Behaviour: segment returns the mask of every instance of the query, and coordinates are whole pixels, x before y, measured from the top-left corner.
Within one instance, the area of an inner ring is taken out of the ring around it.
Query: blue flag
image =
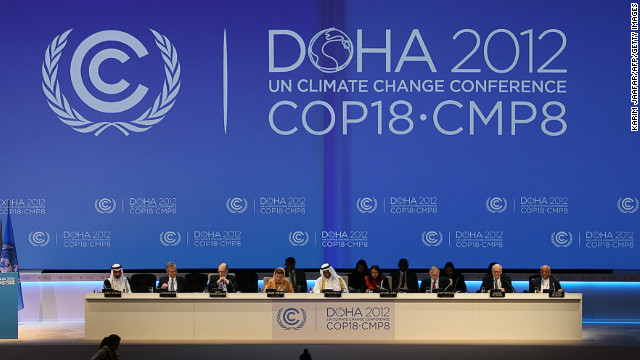
[[[10,215],[9,213],[7,216],[7,220],[4,232],[2,248],[0,258],[0,272],[4,273],[9,272],[18,272],[18,310],[24,309],[24,306],[19,271],[17,253]]]

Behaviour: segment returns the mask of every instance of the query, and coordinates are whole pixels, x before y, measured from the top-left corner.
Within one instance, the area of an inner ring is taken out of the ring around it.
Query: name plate
[[[380,298],[396,298],[397,296],[397,292],[395,291],[384,290],[380,290],[379,292]]]
[[[453,298],[455,296],[455,292],[438,292],[437,295],[438,298]]]
[[[213,298],[222,298],[226,297],[226,292],[220,289],[214,289],[210,291],[209,296]]]
[[[116,290],[107,289],[103,289],[103,294],[105,298],[120,298],[121,296],[121,292]]]
[[[490,298],[504,298],[505,296],[505,292],[503,292],[499,289],[494,289],[490,290]]]
[[[331,290],[323,290],[324,296],[326,298],[340,298],[342,294],[342,292],[341,291]]]
[[[177,293],[176,291],[167,291],[165,292],[161,292],[159,293],[159,297],[163,298],[167,297],[171,298],[171,297],[175,298]]]
[[[284,291],[271,291],[267,290],[267,297],[270,298],[283,298],[285,293]]]
[[[565,296],[564,292],[555,291],[557,292],[553,292],[549,293],[549,297],[552,298],[564,298]]]

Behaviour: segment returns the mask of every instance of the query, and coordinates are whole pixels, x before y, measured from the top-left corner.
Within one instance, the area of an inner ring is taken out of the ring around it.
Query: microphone
[[[452,279],[450,279],[449,284],[440,292],[446,292],[446,290],[452,286],[452,282],[451,284]]]
[[[511,281],[507,281],[509,280],[505,281],[505,283],[507,283],[511,289],[514,294],[515,292],[515,291],[511,283]]]

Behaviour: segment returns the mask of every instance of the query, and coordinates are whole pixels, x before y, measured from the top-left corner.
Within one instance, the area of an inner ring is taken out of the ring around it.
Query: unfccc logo
[[[289,233],[289,242],[294,246],[304,246],[308,243],[309,239],[309,235],[307,232],[299,231],[294,231]]]
[[[115,200],[116,199],[108,198],[103,198],[99,199],[96,199],[94,203],[94,208],[95,206],[96,211],[102,214],[106,214],[113,213],[116,208],[117,204]]]
[[[48,232],[38,231],[34,232],[30,232],[28,236],[28,240],[29,242],[32,246],[41,247],[45,246],[49,243],[50,239],[50,236]]]
[[[231,213],[242,213],[246,211],[248,204],[247,205],[247,200],[244,198],[237,197],[235,198],[229,198],[226,203],[227,210]]]
[[[618,201],[617,205],[620,212],[625,213],[635,213],[638,209],[640,205],[638,199],[629,197],[625,197],[627,198],[620,198]]]
[[[369,197],[361,197],[363,198],[358,198],[356,202],[356,207],[359,212],[364,213],[373,213],[377,208],[377,201],[375,198]]]
[[[299,330],[305,325],[307,318],[306,311],[302,308],[280,308],[277,314],[277,321],[280,327],[285,330]]]
[[[181,236],[179,232],[175,231],[165,231],[160,234],[160,242],[165,246],[176,246],[180,243],[181,239]]]
[[[507,202],[506,198],[502,197],[495,197],[491,198],[486,199],[486,208],[492,213],[503,213],[507,208]]]
[[[560,231],[558,232],[553,232],[551,236],[551,240],[554,246],[559,247],[568,247],[572,242],[573,238],[571,232],[565,231]]]
[[[442,243],[443,239],[443,236],[441,232],[435,231],[424,231],[422,234],[422,241],[424,245],[430,247],[434,247],[438,246]]]
[[[131,132],[143,132],[162,120],[175,103],[175,99],[180,87],[180,65],[175,48],[166,37],[151,29],[157,46],[161,53],[164,64],[165,81],[162,90],[151,107],[142,112],[139,116],[128,121],[122,121],[122,113],[139,104],[147,94],[150,89],[140,84],[132,91],[128,88],[132,85],[123,79],[115,83],[106,82],[99,73],[103,62],[116,60],[123,64],[130,60],[129,54],[115,48],[108,48],[95,52],[94,48],[102,43],[115,42],[123,44],[130,48],[139,59],[148,55],[148,51],[138,39],[127,33],[115,30],[100,31],[86,38],[76,49],[71,59],[70,72],[71,83],[79,98],[89,107],[99,112],[107,114],[120,114],[112,121],[90,121],[72,106],[60,89],[58,78],[59,63],[63,50],[67,44],[67,39],[72,29],[54,37],[53,41],[47,48],[42,68],[43,80],[43,89],[50,107],[56,114],[59,120],[81,133],[93,133],[96,137],[106,129],[113,126],[127,136]],[[125,93],[131,93],[128,97],[115,101],[106,101],[96,98],[88,89],[82,74],[83,64],[90,53],[88,75],[92,88],[109,98]]]

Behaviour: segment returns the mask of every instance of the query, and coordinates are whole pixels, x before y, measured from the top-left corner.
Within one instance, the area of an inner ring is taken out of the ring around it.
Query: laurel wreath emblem
[[[60,90],[59,83],[57,78],[58,66],[62,51],[67,43],[67,36],[74,29],[70,29],[57,36],[47,48],[42,68],[43,81],[42,86],[50,107],[57,115],[59,120],[70,126],[76,131],[83,133],[92,133],[96,136],[100,135],[104,130],[112,126],[120,130],[124,135],[128,136],[130,132],[143,132],[149,129],[154,125],[163,120],[168,111],[172,108],[180,88],[180,65],[178,58],[177,51],[167,37],[151,29],[156,43],[162,54],[166,76],[161,94],[158,95],[152,107],[148,108],[143,114],[136,119],[128,122],[121,121],[113,122],[93,122],[88,120],[72,107]]]
[[[299,330],[305,325],[307,318],[306,312],[301,307],[300,309],[302,313],[303,317],[299,324],[298,325],[294,327],[283,324],[281,319],[282,317],[281,315],[283,311],[283,308],[280,308],[276,316],[277,321],[280,327],[286,331],[291,330]]]

